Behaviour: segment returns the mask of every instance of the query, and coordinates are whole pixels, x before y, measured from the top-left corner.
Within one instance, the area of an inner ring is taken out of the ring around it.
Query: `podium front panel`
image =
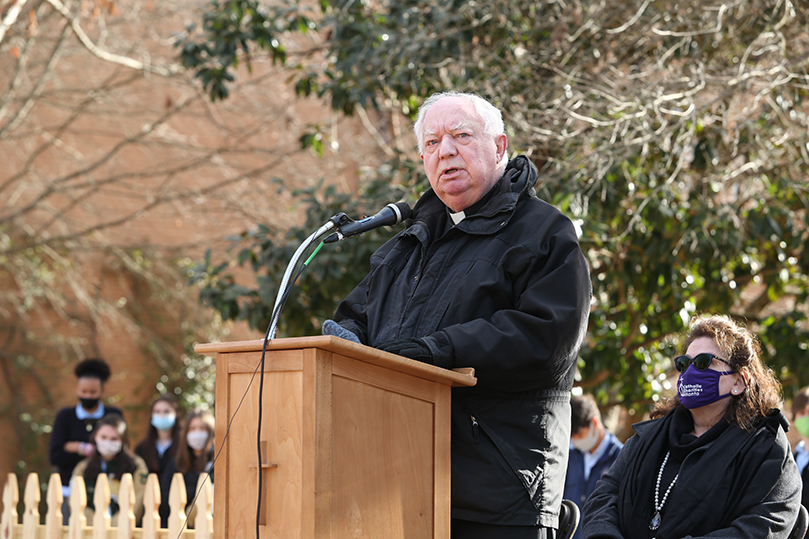
[[[314,346],[293,349],[268,350],[265,359],[261,436],[262,455],[259,463],[257,442],[259,375],[255,373],[261,350],[221,350],[217,357],[216,403],[216,447],[223,447],[215,468],[214,536],[228,538],[255,537],[259,472],[262,478],[259,533],[260,539],[346,539],[360,537],[395,539],[449,538],[450,440],[450,385],[430,370],[425,377],[418,376],[420,367],[402,363],[398,357],[388,366],[377,350],[368,362],[358,350],[357,357]]]
[[[335,376],[333,380],[333,454],[332,485],[334,496],[332,503],[333,537],[382,537],[394,539],[413,537],[432,537],[433,519],[434,404],[387,389],[378,388],[363,382]]]
[[[274,371],[265,373],[261,436],[262,444],[262,490],[260,518],[262,537],[281,539],[299,537],[302,490],[302,372]],[[233,373],[230,377],[231,393],[227,408],[235,412],[243,396],[244,400],[233,421],[229,435],[229,451],[225,462],[216,464],[214,493],[218,491],[220,471],[224,468],[230,491],[226,503],[229,514],[228,537],[255,537],[258,494],[258,448],[257,439],[259,380],[257,375],[250,384],[253,373]]]

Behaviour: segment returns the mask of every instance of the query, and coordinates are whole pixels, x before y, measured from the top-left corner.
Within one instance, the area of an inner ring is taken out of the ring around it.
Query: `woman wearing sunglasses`
[[[680,374],[675,402],[656,408],[651,420],[634,425],[635,435],[629,439],[610,470],[601,480],[583,509],[583,539],[614,538],[626,539],[720,537],[759,539],[787,538],[797,518],[800,503],[801,481],[785,433],[789,424],[778,408],[780,400],[780,387],[771,370],[761,363],[759,346],[753,334],[726,317],[712,316],[695,319],[685,340],[685,354],[674,359],[674,363]]]

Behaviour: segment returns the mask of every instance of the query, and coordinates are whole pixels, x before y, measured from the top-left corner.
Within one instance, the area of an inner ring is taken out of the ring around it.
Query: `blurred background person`
[[[79,402],[74,406],[63,408],[57,413],[53,426],[49,446],[49,462],[57,468],[61,478],[64,500],[62,509],[63,513],[63,523],[67,524],[70,512],[69,504],[70,478],[75,467],[83,459],[93,454],[93,446],[90,442],[91,434],[94,430],[97,422],[108,413],[113,413],[123,417],[123,412],[118,408],[106,405],[101,401],[105,394],[105,385],[111,374],[111,370],[107,362],[99,358],[89,358],[81,361],[74,367],[74,373],[77,379],[76,393]]]
[[[170,488],[170,483],[175,473],[182,473],[187,495],[187,504],[186,509],[189,527],[193,527],[194,511],[192,505],[200,475],[208,472],[213,483],[214,437],[214,415],[207,411],[196,409],[187,414],[184,420],[179,443],[175,457],[169,464],[165,477],[168,484],[161,487],[161,491]]]
[[[801,474],[802,482],[802,498],[801,502],[803,506],[809,507],[809,465],[809,425],[809,387],[803,387],[795,396],[792,403],[793,423],[801,438],[796,446],[794,455],[798,469]]]
[[[91,523],[94,513],[94,495],[98,474],[106,474],[109,480],[111,499],[110,509],[112,526],[116,526],[119,510],[118,499],[121,477],[126,473],[132,474],[135,496],[135,505],[133,509],[136,518],[141,518],[143,513],[143,498],[149,471],[144,461],[130,450],[126,423],[119,414],[108,414],[98,422],[91,438],[95,447],[93,454],[79,463],[73,471],[74,476],[84,477],[87,495],[86,517]]]
[[[594,491],[597,482],[617,458],[623,445],[604,425],[595,399],[589,394],[571,397],[571,442],[563,497],[574,502],[581,510],[587,497]],[[581,538],[581,524],[577,528],[573,538],[577,539]]]
[[[146,435],[135,448],[135,454],[142,458],[146,464],[150,473],[156,473],[161,486],[161,500],[159,511],[161,522],[161,527],[167,527],[169,511],[168,498],[169,494],[168,487],[171,477],[167,474],[170,462],[175,458],[180,438],[180,406],[176,399],[170,394],[160,395],[151,405],[150,423]]]
[[[800,509],[801,481],[785,432],[789,424],[780,410],[780,385],[770,369],[762,364],[758,341],[750,331],[724,316],[709,316],[694,319],[684,343],[686,354],[673,359],[679,373],[677,396],[672,405],[661,404],[653,411],[651,420],[634,425],[635,435],[631,437],[584,506],[583,537],[628,539],[656,537],[671,538],[712,536],[754,539],[787,539],[795,523]]]

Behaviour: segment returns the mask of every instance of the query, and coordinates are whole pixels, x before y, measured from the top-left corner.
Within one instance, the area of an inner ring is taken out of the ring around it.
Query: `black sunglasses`
[[[731,367],[733,366],[726,360],[709,353],[701,353],[692,358],[686,355],[677,356],[674,360],[674,364],[677,370],[681,373],[685,372],[690,364],[693,364],[697,370],[704,371],[708,369],[713,359],[717,360]]]

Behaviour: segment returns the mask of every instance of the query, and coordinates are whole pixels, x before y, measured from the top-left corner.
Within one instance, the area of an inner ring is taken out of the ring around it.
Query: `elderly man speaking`
[[[415,128],[420,153],[431,187],[414,206],[411,225],[372,254],[370,272],[339,306],[334,318],[342,335],[352,332],[363,344],[445,368],[474,367],[479,383],[473,388],[453,388],[452,419],[452,538],[555,538],[558,525],[570,431],[570,395],[577,355],[586,331],[591,291],[588,268],[571,221],[534,194],[538,171],[524,155],[508,161],[508,143],[500,110],[478,95],[450,92],[431,95],[420,108]]]

